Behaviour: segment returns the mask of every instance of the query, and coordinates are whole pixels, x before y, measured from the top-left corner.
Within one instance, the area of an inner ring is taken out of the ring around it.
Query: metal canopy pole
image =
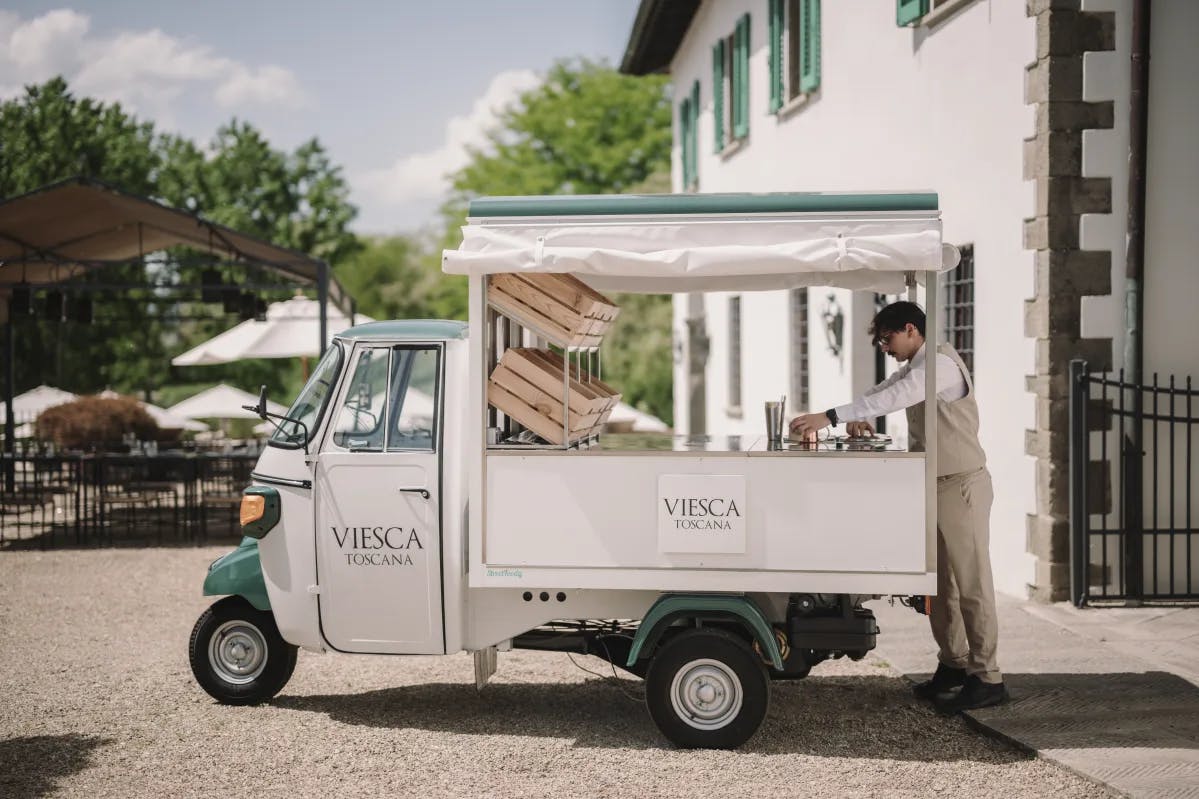
[[[15,382],[15,331],[10,300],[5,324],[6,332],[5,403],[6,412],[5,425],[5,451],[9,457],[5,465],[5,491],[11,494],[15,489],[15,419],[14,404]]]
[[[937,389],[936,375],[938,355],[937,344],[939,336],[937,271],[929,270],[925,272],[925,304],[926,326],[924,347],[926,360],[924,417],[924,442],[926,473],[926,545],[931,555],[934,573],[939,566],[936,562],[937,542],[937,478],[938,436]],[[909,291],[914,295],[916,290],[914,279]]]

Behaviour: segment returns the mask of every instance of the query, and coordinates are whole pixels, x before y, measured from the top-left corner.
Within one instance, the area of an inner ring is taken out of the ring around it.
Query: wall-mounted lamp
[[[828,294],[821,315],[824,326],[828,351],[835,356],[840,357],[843,345],[844,323],[844,315],[835,294]]]

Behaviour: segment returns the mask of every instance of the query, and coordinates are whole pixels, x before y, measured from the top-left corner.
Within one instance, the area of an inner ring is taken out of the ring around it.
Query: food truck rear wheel
[[[297,648],[284,641],[280,635],[271,613],[257,610],[242,597],[231,596],[216,602],[200,616],[192,632],[189,644],[189,658],[193,673],[202,688],[221,703],[235,705],[256,704],[272,698],[286,685],[294,670],[297,658]]]
[[[646,701],[651,716],[658,727],[669,740],[681,747],[728,749],[740,746],[756,732],[767,712],[769,701],[769,681],[765,667],[746,642],[730,632],[709,628],[685,631],[662,644],[651,660],[646,678]]]

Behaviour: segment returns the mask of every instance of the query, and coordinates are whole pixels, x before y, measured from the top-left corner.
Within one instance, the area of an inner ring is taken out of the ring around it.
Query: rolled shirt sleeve
[[[853,402],[834,408],[839,421],[870,421],[877,417],[904,409],[923,401],[925,394],[925,352],[923,347],[913,359],[884,381],[873,387]],[[950,403],[967,395],[968,390],[965,376],[954,361],[947,355],[938,352],[936,374],[938,397]]]

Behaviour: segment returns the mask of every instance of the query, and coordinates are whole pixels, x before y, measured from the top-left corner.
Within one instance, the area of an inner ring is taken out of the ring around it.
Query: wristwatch
[[[836,426],[839,422],[837,414],[835,408],[831,408],[825,411],[825,416],[830,420],[831,425]]]

